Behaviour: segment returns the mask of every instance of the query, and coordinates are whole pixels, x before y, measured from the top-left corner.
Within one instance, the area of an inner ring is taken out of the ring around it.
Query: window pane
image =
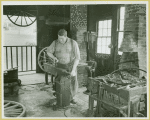
[[[106,54],[110,54],[110,48],[108,48],[108,45],[104,45],[102,46],[97,46],[97,52],[100,53]]]
[[[112,28],[111,27],[112,20],[108,20],[108,28]]]
[[[125,11],[125,7],[121,7],[120,10],[120,19],[124,19]]]
[[[124,31],[124,23],[125,11],[125,7],[121,7],[120,10],[120,24],[119,22],[120,26],[119,24],[120,28],[118,28],[122,31]],[[123,35],[124,33],[123,32],[119,32],[118,35],[118,47],[119,49],[123,40]],[[122,52],[118,51],[118,54],[121,55],[122,55]]]
[[[123,31],[124,29],[124,20],[120,20],[120,31]]]
[[[122,55],[123,52],[118,51],[118,54],[121,55]]]
[[[106,47],[106,54],[110,54],[110,48]]]
[[[111,44],[111,38],[107,38],[107,46]]]
[[[99,29],[98,32],[98,36],[102,36],[102,29]]]
[[[99,46],[97,46],[97,53],[101,53],[101,47]]]
[[[103,28],[107,28],[107,20],[106,20],[104,21],[103,22]]]
[[[101,50],[102,53],[106,53],[106,48],[107,47],[103,46],[102,45]]]
[[[106,46],[107,44],[106,38],[102,38],[101,42],[102,44],[102,46]]]
[[[104,27],[101,25],[103,25],[103,21],[99,21],[99,28],[100,28]]]
[[[111,36],[111,29],[108,29],[108,35],[106,36]]]
[[[123,32],[119,32],[118,39],[118,48],[120,48],[120,46],[123,40]]]
[[[107,36],[107,29],[103,29],[103,36]]]
[[[110,48],[108,48],[108,46],[111,42],[111,28],[112,20],[106,20],[102,21],[99,21],[98,30],[98,36],[99,36],[97,40],[97,52],[100,53],[106,54],[110,54]]]
[[[100,48],[100,46],[97,46],[98,51]]]
[[[97,46],[101,46],[102,44],[101,38],[98,38],[97,45]]]

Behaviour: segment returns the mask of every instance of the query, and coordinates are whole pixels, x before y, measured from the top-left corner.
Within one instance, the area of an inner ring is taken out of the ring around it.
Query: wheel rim
[[[54,64],[52,63],[54,63],[52,58],[50,58],[47,54],[47,47],[44,48],[39,52],[38,57],[38,64],[41,69],[46,72],[44,69],[44,63]]]
[[[8,19],[14,24],[21,27],[26,27],[32,25],[36,20],[36,19],[35,15],[32,14],[26,11],[22,11],[18,10],[20,11],[14,10],[13,13],[14,11],[13,15],[7,15]],[[8,14],[10,14],[10,11],[8,11]]]
[[[7,117],[21,117],[25,116],[25,114],[26,108],[21,104],[17,102],[12,101],[4,100],[4,116]]]

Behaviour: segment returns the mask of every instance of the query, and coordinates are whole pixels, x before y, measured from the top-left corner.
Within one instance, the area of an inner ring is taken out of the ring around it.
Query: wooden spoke
[[[25,13],[30,15],[34,17],[35,16],[27,12],[25,12]]]
[[[7,11],[8,15],[7,16],[10,21],[14,24],[21,27],[26,27],[32,25],[36,20],[36,14],[34,15],[29,12],[31,11],[26,12],[26,11],[12,10],[13,12],[14,13],[8,12]],[[35,17],[33,19],[29,18],[31,17]],[[17,19],[16,17],[17,15]]]
[[[47,52],[47,47],[44,48],[39,52],[38,57],[38,64],[40,68],[44,71],[45,71],[44,68],[44,63],[46,63],[46,62],[50,64],[54,63],[53,62],[53,59],[48,56],[46,50]]]
[[[31,18],[25,13],[26,16],[33,22]]]
[[[9,15],[10,18],[16,15],[17,17],[19,12],[17,12],[17,13],[10,16]]]
[[[41,62],[43,62],[44,64],[45,60],[40,60],[39,62],[43,63]]]
[[[24,106],[21,104],[17,102],[5,100],[4,103],[4,116],[7,117],[24,117],[25,115],[25,110],[26,110]]]
[[[4,108],[10,105],[10,102],[9,102],[5,104],[4,107]]]
[[[15,23],[16,23],[19,17],[19,15],[15,21]]]
[[[25,19],[27,26],[28,24],[25,15],[24,15],[24,19]],[[24,14],[24,13],[23,13]]]
[[[46,57],[42,56],[40,57],[44,59]],[[48,59],[47,56],[46,59]]]

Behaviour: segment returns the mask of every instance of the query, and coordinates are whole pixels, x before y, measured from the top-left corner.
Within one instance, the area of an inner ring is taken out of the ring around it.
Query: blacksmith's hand
[[[71,76],[75,76],[76,74],[75,70],[72,70],[70,74]]]

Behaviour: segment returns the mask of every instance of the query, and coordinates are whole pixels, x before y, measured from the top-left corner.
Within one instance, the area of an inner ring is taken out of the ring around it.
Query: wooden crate
[[[87,85],[87,89],[93,93],[93,94],[98,93],[99,87],[98,89],[99,85],[102,81],[101,79],[91,78],[93,77],[88,77]]]
[[[137,107],[138,106],[136,106],[139,101],[140,103],[140,98],[142,94],[146,94],[148,92],[146,92],[147,87],[145,86],[141,87],[137,87],[126,89],[119,89],[116,87],[112,87],[109,85],[105,84],[104,83],[100,89],[99,98],[98,114],[102,114],[101,113],[102,106],[111,106],[106,108],[108,109],[113,108],[119,110],[123,110],[123,112],[126,118],[128,116],[136,116],[133,114],[139,112]],[[133,108],[131,112],[131,110],[132,106]]]

